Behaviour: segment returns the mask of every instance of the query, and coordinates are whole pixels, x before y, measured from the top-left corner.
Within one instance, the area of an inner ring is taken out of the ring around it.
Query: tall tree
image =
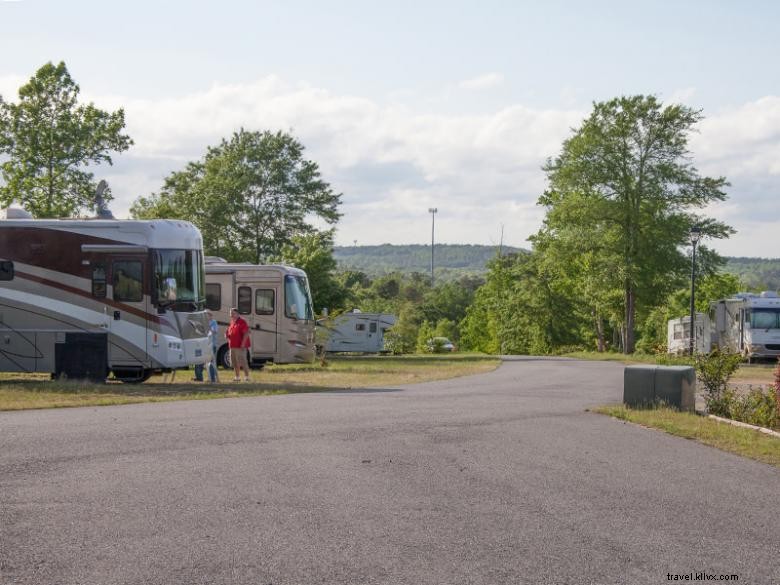
[[[605,285],[617,279],[622,292],[623,348],[626,353],[633,353],[637,309],[657,305],[678,283],[686,268],[686,258],[679,248],[685,245],[690,227],[697,223],[708,238],[727,238],[733,231],[728,225],[695,213],[708,204],[725,199],[726,178],[702,177],[692,163],[687,137],[702,117],[700,111],[681,105],[663,106],[655,97],[639,95],[594,104],[593,112],[564,144],[560,155],[545,165],[549,188],[538,202],[548,208],[544,226],[537,238],[545,240],[548,246],[567,239],[577,238],[584,253],[600,247],[609,263],[597,263],[591,276],[608,275]],[[720,259],[716,254],[702,250],[715,265]]]
[[[71,77],[63,61],[55,66],[50,62],[39,69],[29,82],[19,89],[18,103],[5,102],[0,96],[0,153],[8,157],[0,166],[4,183],[0,188],[0,203],[7,206],[14,200],[20,201],[35,217],[64,217],[93,206],[96,182],[92,173],[86,170],[88,166],[104,163],[112,164],[111,151],[122,152],[128,149],[132,142],[128,135],[121,133],[125,126],[124,111],[107,112],[97,108],[92,104],[78,105],[79,87]],[[103,198],[108,200],[112,197],[107,191]]]
[[[278,260],[304,270],[307,274],[312,294],[315,311],[319,313],[325,308],[332,310],[344,308],[347,292],[345,288],[335,277],[335,272],[337,264],[333,256],[333,230],[293,237],[291,243],[283,247]]]
[[[335,224],[340,216],[338,209],[340,198],[322,178],[317,163],[304,159],[304,146],[288,133],[250,132],[242,129],[215,147],[210,147],[202,160],[189,163],[185,169],[173,173],[167,178],[159,194],[138,198],[131,208],[132,216],[139,218],[170,217],[190,220],[200,228],[204,238],[204,247],[208,252],[231,260],[261,263],[272,257],[279,256],[283,247],[292,242],[293,237],[314,233],[315,229],[308,221],[315,216],[330,224]]]

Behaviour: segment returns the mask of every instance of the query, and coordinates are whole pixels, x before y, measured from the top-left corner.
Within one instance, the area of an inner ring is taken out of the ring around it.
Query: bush
[[[738,368],[741,361],[741,355],[726,351],[721,351],[717,349],[708,354],[696,354],[695,359],[695,366],[698,376],[705,388],[704,396],[708,411],[712,414],[719,416],[729,417],[735,398],[735,393],[727,387],[729,379]]]
[[[775,393],[775,389],[771,387],[765,388],[751,389],[747,395],[734,397],[732,402],[729,415],[732,419],[768,428],[773,428],[778,426],[778,405]]]

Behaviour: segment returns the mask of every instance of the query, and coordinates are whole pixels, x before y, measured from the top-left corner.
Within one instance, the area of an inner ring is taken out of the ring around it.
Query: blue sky
[[[506,243],[526,247],[525,238],[537,229],[544,212],[534,204],[545,183],[540,166],[587,113],[592,102],[623,94],[650,93],[702,109],[706,118],[691,141],[697,166],[706,174],[727,176],[732,182],[730,201],[709,211],[740,230],[730,241],[713,245],[728,255],[780,256],[780,216],[770,211],[780,182],[780,78],[777,71],[780,3],[764,2],[404,2],[135,2],[131,3],[0,1],[0,94],[7,100],[44,62],[64,60],[86,99],[104,108],[125,107],[129,131],[137,144],[106,171],[120,214],[137,197],[158,189],[164,177],[237,128],[290,130],[306,145],[308,156],[320,163],[323,177],[344,193],[344,216],[337,235],[339,244],[423,243],[429,235],[428,206],[438,206],[437,235],[442,242],[495,243],[503,223]]]

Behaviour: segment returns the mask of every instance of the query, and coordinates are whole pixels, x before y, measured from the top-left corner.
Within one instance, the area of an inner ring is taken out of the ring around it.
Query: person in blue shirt
[[[209,320],[209,334],[212,350],[212,358],[208,365],[209,382],[214,383],[218,381],[217,366],[216,360],[217,358],[217,343],[219,326],[217,321],[214,319],[211,311],[207,309],[206,313]],[[194,381],[203,381],[203,376],[204,364],[197,364],[195,367],[195,374]]]

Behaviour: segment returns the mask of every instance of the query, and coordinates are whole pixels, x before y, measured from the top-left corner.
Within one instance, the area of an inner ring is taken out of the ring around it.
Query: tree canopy
[[[634,351],[636,310],[646,311],[663,300],[681,281],[689,264],[681,248],[686,247],[689,229],[697,224],[707,238],[724,238],[734,232],[729,226],[701,214],[700,210],[708,204],[725,199],[726,179],[701,176],[693,165],[688,147],[688,136],[701,117],[701,112],[681,105],[663,106],[655,97],[640,95],[596,103],[592,113],[563,145],[561,153],[545,165],[549,187],[538,203],[548,208],[543,227],[533,240],[540,253],[557,260],[558,267],[583,294],[583,299],[596,319],[609,318],[620,321],[623,348],[628,354]],[[701,250],[703,265],[709,272],[723,260],[704,246]]]
[[[0,203],[7,206],[14,200],[20,202],[36,217],[66,217],[93,206],[96,182],[92,173],[87,171],[87,166],[105,163],[112,164],[111,152],[124,152],[133,143],[128,135],[122,133],[125,126],[124,111],[107,112],[99,109],[92,104],[78,105],[79,87],[71,77],[63,61],[55,66],[50,62],[39,69],[26,85],[19,89],[18,103],[5,102],[0,95],[0,152],[9,158],[0,165],[4,184],[0,188]],[[111,192],[105,192],[104,199],[109,201]]]
[[[169,217],[190,220],[202,231],[206,252],[224,257],[229,260],[262,263],[273,257],[281,255],[282,248],[292,242],[294,237],[316,232],[309,220],[316,217],[332,225],[341,217],[338,208],[341,197],[321,177],[317,163],[304,159],[304,146],[291,135],[283,132],[252,132],[241,129],[228,140],[223,139],[219,145],[208,149],[203,159],[189,163],[185,168],[168,175],[160,192],[135,200],[130,213],[137,218]]]

